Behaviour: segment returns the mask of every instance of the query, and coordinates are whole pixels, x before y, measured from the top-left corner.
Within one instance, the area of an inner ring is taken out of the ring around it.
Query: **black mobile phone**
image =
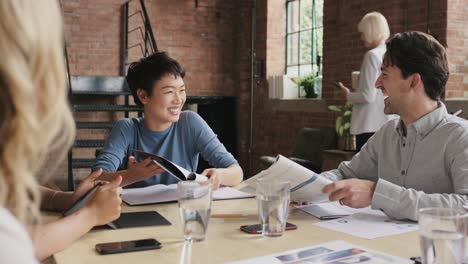
[[[240,227],[240,230],[247,233],[252,234],[261,234],[262,232],[262,228],[261,224],[256,224],[252,225],[244,225]],[[290,230],[294,230],[297,229],[297,226],[288,222],[287,221],[285,229],[286,231]]]
[[[138,251],[154,249],[158,249],[162,247],[161,243],[155,239],[141,239],[143,240],[124,241],[118,242],[104,243],[96,244],[95,249],[100,254],[107,254],[122,253],[127,252]]]

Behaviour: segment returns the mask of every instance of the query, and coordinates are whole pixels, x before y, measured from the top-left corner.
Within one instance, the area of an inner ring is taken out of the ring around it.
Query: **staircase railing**
[[[143,0],[138,0],[140,8],[136,11],[130,14],[129,13],[129,7],[130,3],[137,0],[129,0],[122,5],[123,17],[124,34],[123,35],[124,46],[123,51],[123,73],[125,76],[129,64],[128,59],[128,53],[130,49],[136,48],[140,48],[141,54],[144,57],[148,56],[151,53],[157,52],[158,50],[156,42],[145,4]],[[129,29],[129,22],[132,18],[140,16],[142,20],[144,29],[142,29],[142,25]],[[133,33],[139,34],[143,42],[143,46],[141,42],[138,42],[129,46],[129,35]]]

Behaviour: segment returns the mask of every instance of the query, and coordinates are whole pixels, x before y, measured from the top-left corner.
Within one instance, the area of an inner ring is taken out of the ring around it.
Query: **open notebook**
[[[129,205],[138,205],[160,203],[168,202],[177,201],[177,184],[165,185],[160,184],[142,188],[124,189],[122,195],[122,200]],[[213,200],[222,200],[233,199],[250,198],[255,196],[248,193],[242,192],[233,188],[227,187],[222,187],[217,190],[213,192]]]

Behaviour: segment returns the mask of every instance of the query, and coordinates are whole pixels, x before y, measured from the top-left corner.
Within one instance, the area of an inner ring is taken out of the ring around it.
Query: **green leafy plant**
[[[328,106],[328,110],[336,112],[341,113],[341,115],[337,117],[336,121],[335,126],[336,131],[339,137],[343,137],[350,136],[351,121],[352,111],[352,106],[354,106],[350,103],[347,103],[343,105],[332,105]]]
[[[322,76],[316,76],[312,74],[305,76],[304,77],[299,79],[297,83],[299,87],[303,86],[306,94],[306,98],[317,98],[318,96],[318,94],[316,90],[317,82],[319,82],[321,80]]]

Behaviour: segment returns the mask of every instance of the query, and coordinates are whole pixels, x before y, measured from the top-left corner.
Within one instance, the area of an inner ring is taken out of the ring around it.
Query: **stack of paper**
[[[370,209],[365,208],[363,209],[356,209],[346,206],[342,205],[337,202],[329,202],[325,203],[315,204],[303,206],[295,206],[299,209],[318,218],[322,220],[327,220],[339,218],[351,215],[355,213],[362,212]]]
[[[168,202],[177,201],[177,184],[165,185],[160,184],[142,188],[124,189],[122,195],[122,200],[126,203],[130,205],[135,205],[150,204]],[[239,191],[233,188],[227,187],[223,187],[213,192],[213,200],[222,200],[231,199],[250,198],[255,196],[253,195]]]

